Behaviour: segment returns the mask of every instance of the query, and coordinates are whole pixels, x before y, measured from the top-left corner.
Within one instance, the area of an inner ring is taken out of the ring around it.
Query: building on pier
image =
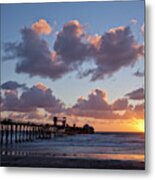
[[[78,127],[74,124],[73,126],[70,126],[66,124],[67,120],[66,117],[61,118],[63,119],[58,119],[58,117],[54,116],[53,119],[53,123],[51,124],[46,123],[46,124],[37,123],[31,122],[19,122],[9,119],[5,119],[1,121],[0,132],[0,141],[1,145],[7,145],[15,143],[20,143],[33,141],[37,139],[50,139],[54,137],[55,136],[74,135],[75,134],[88,134],[94,133],[94,128],[91,126],[90,126],[87,124],[82,127]]]

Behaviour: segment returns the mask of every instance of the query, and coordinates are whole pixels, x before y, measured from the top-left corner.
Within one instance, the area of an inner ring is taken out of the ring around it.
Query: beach
[[[116,169],[143,170],[145,169],[144,164],[144,162],[136,161],[130,161],[112,160],[101,160],[89,159],[85,159],[65,158],[58,158],[40,157],[36,157],[38,158],[31,156],[27,157],[15,156],[1,156],[1,166],[10,167],[34,167],[53,168],[77,168],[96,169]]]
[[[52,139],[48,140],[39,140],[32,142],[28,142],[15,144],[11,146],[1,148],[1,166],[12,167],[41,167],[64,168],[79,168],[102,169],[124,169],[143,170],[145,169],[144,154],[144,138],[143,134],[139,134],[135,133],[134,134],[128,133],[94,133],[96,134],[79,135],[60,137],[56,137]]]

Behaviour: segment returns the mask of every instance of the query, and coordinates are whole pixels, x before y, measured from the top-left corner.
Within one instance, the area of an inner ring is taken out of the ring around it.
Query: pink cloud
[[[121,26],[116,28],[111,29],[102,36],[99,49],[96,53],[95,58],[95,62],[97,66],[90,74],[92,74],[92,76],[91,80],[96,81],[94,80],[100,79],[104,79],[104,78],[112,75],[116,72],[120,70],[121,68],[131,66],[135,64],[140,57],[143,57],[144,53],[144,46],[136,42],[136,41],[133,36],[129,27],[125,27]]]
[[[68,115],[75,115],[79,117],[91,118],[100,119],[116,119],[114,120],[121,119],[125,119],[140,118],[144,118],[144,104],[137,105],[133,106],[134,105],[129,104],[128,99],[124,98],[119,98],[115,100],[115,101],[111,103],[108,101],[107,94],[104,90],[98,89],[94,89],[88,96],[88,98],[84,98],[84,97],[78,99],[76,104],[66,110]]]
[[[24,89],[21,95],[20,96],[16,93],[12,93],[12,91],[6,92],[3,99],[2,98],[2,102],[1,107],[2,105],[2,111],[9,111],[30,112],[34,111],[38,108],[42,108],[52,113],[57,113],[62,111],[64,107],[64,104],[52,94],[52,90],[48,88],[43,84],[41,83],[39,83],[29,88]]]
[[[91,91],[87,98],[81,96],[73,106],[69,108],[65,108],[65,104],[54,96],[52,90],[50,89],[42,83],[38,83],[32,87],[23,89],[23,92],[19,95],[17,90],[5,90],[4,96],[1,99],[1,110],[10,112],[10,111],[26,113],[25,118],[28,119],[31,117],[36,118],[42,117],[43,114],[36,114],[36,111],[40,108],[51,115],[56,114],[66,115],[69,117],[80,117],[100,119],[114,119],[112,120],[121,119],[144,118],[144,103],[133,105],[129,103],[127,98],[119,98],[113,101],[114,102],[109,102],[107,92],[101,89],[95,89]],[[133,91],[125,95],[130,99],[142,99],[142,91],[139,87],[139,89]]]
[[[36,33],[41,34],[50,34],[52,32],[52,28],[49,23],[46,23],[48,22],[44,19],[40,19],[39,21],[33,24],[32,23],[32,28]]]
[[[126,98],[118,98],[120,99],[116,99],[111,105],[112,110],[117,110],[115,111],[119,110],[118,111],[122,110],[126,110],[129,106],[128,101]]]
[[[71,108],[70,107],[67,111],[67,113],[72,114],[74,114],[78,116],[87,117],[99,118],[102,119],[102,118],[111,119],[119,118],[119,114],[115,111],[120,111],[128,109],[129,106],[128,103],[127,99],[124,98],[115,100],[113,103],[109,103],[107,93],[103,90],[99,89],[95,89],[89,94],[87,99],[86,99],[83,97],[78,99],[76,104]]]
[[[139,88],[135,90],[133,90],[133,91],[126,94],[125,96],[129,98],[129,99],[136,100],[143,100],[144,98],[144,89],[143,88]]]
[[[123,114],[121,118],[124,119],[136,118],[137,119],[144,119],[145,118],[144,115],[144,103],[140,103],[142,104],[138,104],[133,107],[133,108],[126,110],[124,114]]]
[[[131,31],[130,27],[121,26],[113,28],[106,32],[102,35],[91,35],[86,33],[84,26],[80,24],[80,22],[76,20],[72,20],[64,24],[61,30],[57,34],[56,39],[54,43],[54,48],[52,51],[46,40],[42,39],[39,35],[34,28],[28,28],[26,27],[21,30],[21,34],[22,38],[20,43],[5,43],[4,50],[6,54],[3,59],[8,60],[17,59],[16,70],[17,73],[26,73],[30,75],[30,77],[35,76],[48,77],[53,80],[57,80],[66,74],[74,71],[81,75],[78,77],[90,76],[90,80],[94,81],[112,76],[115,73],[121,69],[129,66],[133,66],[136,62],[144,56],[144,45],[137,42],[134,37]],[[88,63],[93,61],[94,65],[92,68],[82,70],[80,73],[79,70],[82,67],[83,63]]]

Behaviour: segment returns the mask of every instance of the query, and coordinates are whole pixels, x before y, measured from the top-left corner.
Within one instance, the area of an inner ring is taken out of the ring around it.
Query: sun
[[[137,130],[137,131],[142,132],[144,132],[145,127],[144,122],[144,120],[142,118],[141,120],[137,120],[136,126]]]

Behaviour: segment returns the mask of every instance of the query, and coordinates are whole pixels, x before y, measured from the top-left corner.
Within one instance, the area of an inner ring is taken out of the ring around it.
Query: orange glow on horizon
[[[140,132],[144,133],[145,129],[145,123],[143,119],[119,119],[114,119],[108,120],[88,118],[88,119],[78,117],[78,120],[76,116],[71,118],[70,116],[67,116],[67,123],[71,126],[73,126],[73,124],[76,124],[76,126],[82,127],[86,124],[90,124],[89,125],[94,127],[96,133],[97,132],[136,132]],[[31,120],[38,122],[38,121],[41,122],[45,123],[49,122],[53,123],[52,119],[46,118],[44,117],[44,113],[45,113],[42,109],[38,109],[37,113],[36,115],[38,119],[35,119],[36,117],[34,116],[34,120],[32,117]],[[11,113],[9,114],[5,111],[6,112],[2,112],[1,117],[4,118],[10,118],[10,116],[14,115]],[[19,120],[20,121],[22,119],[19,119],[15,116],[19,115],[18,112],[16,115],[15,113],[13,119]],[[24,117],[24,113],[22,113],[23,116]],[[27,119],[23,118],[23,120],[25,120]]]
[[[95,129],[96,132],[132,132],[130,133],[135,132],[143,132],[145,131],[144,120],[142,119],[131,119],[133,120],[129,119],[131,120],[111,120],[103,122],[103,120],[97,122],[94,120],[90,121],[90,125],[92,125]]]
[[[138,132],[144,132],[145,129],[144,120],[137,120],[137,122],[136,127]]]

